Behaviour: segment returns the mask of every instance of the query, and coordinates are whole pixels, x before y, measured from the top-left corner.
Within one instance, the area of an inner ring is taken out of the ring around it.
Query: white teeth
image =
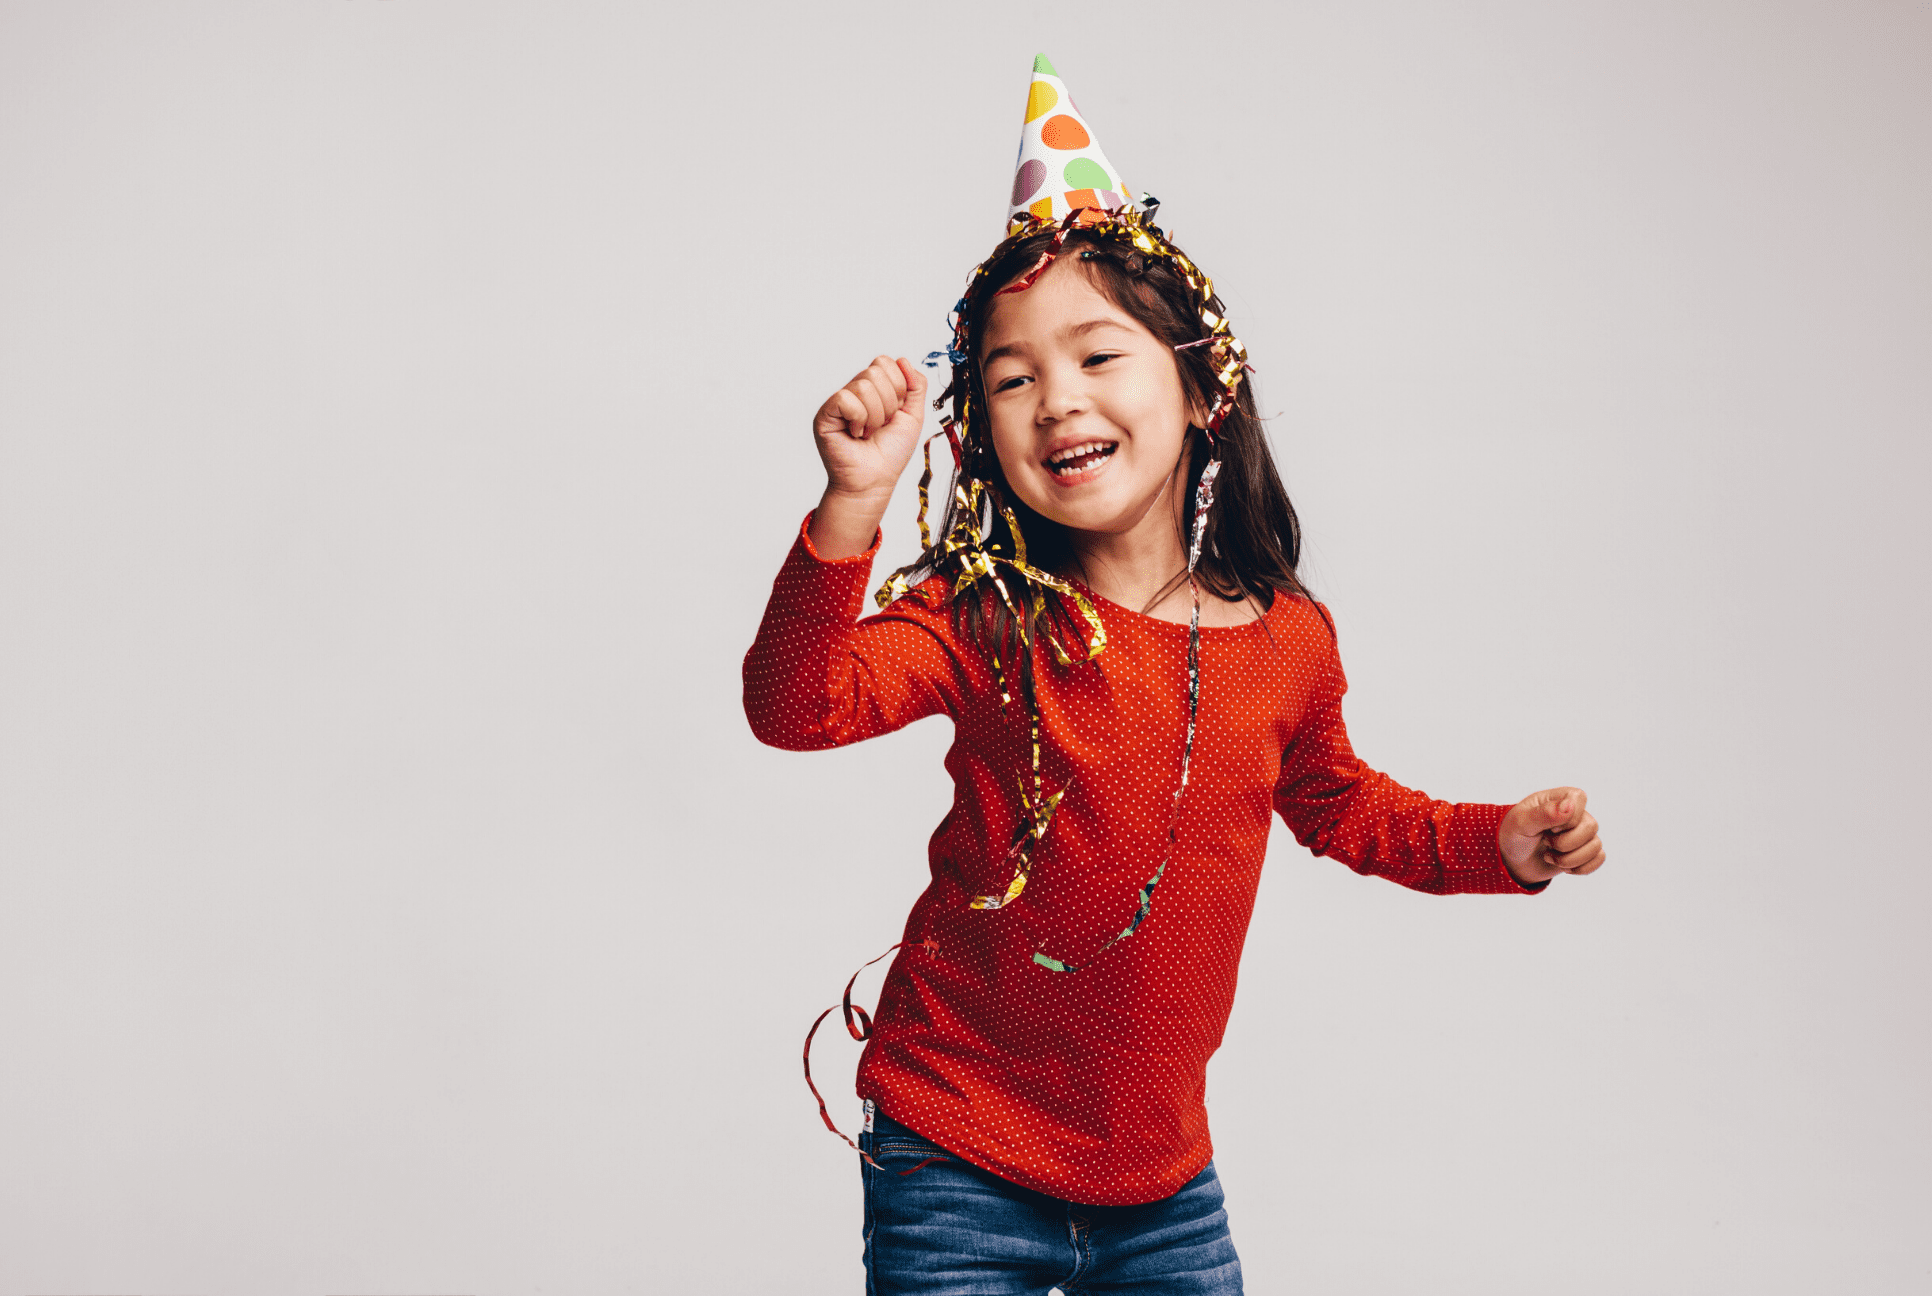
[[[1072,460],[1086,454],[1100,452],[1110,452],[1115,448],[1113,443],[1101,442],[1096,441],[1082,444],[1057,452],[1049,457],[1047,462],[1051,470],[1058,474],[1064,475],[1064,471]]]

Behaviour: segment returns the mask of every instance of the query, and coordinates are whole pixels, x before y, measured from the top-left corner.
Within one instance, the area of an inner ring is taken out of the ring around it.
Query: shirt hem
[[[1164,1186],[1148,1194],[1135,1193],[1109,1194],[1101,1196],[1068,1196],[1064,1190],[1068,1187],[998,1160],[973,1147],[968,1139],[946,1127],[924,1121],[917,1123],[904,1119],[876,1087],[867,1085],[858,1087],[858,1096],[873,1101],[880,1112],[951,1154],[1007,1181],[1058,1200],[1080,1205],[1105,1206],[1135,1206],[1160,1201],[1172,1196],[1194,1179],[1213,1159],[1212,1136],[1203,1136],[1198,1154],[1191,1153],[1180,1163],[1188,1168],[1166,1184],[1167,1175],[1160,1178]]]

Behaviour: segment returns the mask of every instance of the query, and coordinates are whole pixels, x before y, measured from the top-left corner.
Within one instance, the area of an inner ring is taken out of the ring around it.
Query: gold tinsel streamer
[[[1091,660],[1106,649],[1106,631],[1092,600],[1078,588],[1028,563],[1024,539],[1010,506],[996,499],[992,484],[975,478],[954,482],[954,526],[935,545],[929,523],[932,441],[944,433],[959,454],[953,422],[947,419],[940,432],[926,440],[919,490],[919,527],[924,551],[920,559],[894,572],[874,594],[880,608],[909,595],[933,606],[925,591],[910,584],[909,573],[920,568],[953,573],[951,596],[956,598],[985,580],[1015,618],[1022,652],[1031,651],[1034,618],[1024,613],[1001,571],[1008,572],[1035,614],[1049,591],[1072,599],[1088,631],[1079,660]],[[1004,893],[978,896],[971,903],[974,909],[998,909],[1022,893],[1030,871],[1033,845],[1043,837],[1066,789],[1046,795],[1041,774],[1040,719],[1036,702],[1029,705],[1030,779],[1019,778],[1022,817],[1006,855],[1015,872]],[[995,650],[991,663],[1004,707],[1012,702],[1006,667]],[[989,535],[980,520],[995,507],[1005,523],[1011,544]],[[1041,635],[1062,665],[1072,664],[1075,654],[1050,629]]]

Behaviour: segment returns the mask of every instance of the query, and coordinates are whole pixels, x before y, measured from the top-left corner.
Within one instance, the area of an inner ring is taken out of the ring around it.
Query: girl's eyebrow
[[[1127,327],[1117,320],[1106,318],[1096,318],[1060,330],[1065,337],[1079,337],[1100,329],[1110,327],[1123,330]],[[993,349],[985,354],[981,361],[982,365],[989,365],[998,359],[1017,354],[1023,344],[1017,341]]]

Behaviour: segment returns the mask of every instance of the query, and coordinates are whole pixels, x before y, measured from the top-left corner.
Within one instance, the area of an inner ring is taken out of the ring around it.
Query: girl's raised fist
[[[927,379],[909,360],[880,355],[864,370],[826,399],[814,416],[813,431],[828,478],[827,493],[861,497],[880,497],[880,509],[909,461],[923,423]]]

